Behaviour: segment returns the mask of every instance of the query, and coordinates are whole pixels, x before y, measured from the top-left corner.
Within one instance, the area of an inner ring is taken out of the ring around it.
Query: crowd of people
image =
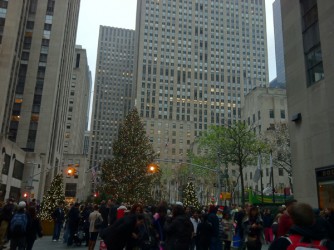
[[[52,214],[54,224],[53,241],[62,241],[68,246],[74,245],[79,241],[87,246],[89,250],[94,250],[98,238],[102,239],[108,250],[209,250],[225,250],[236,249],[261,250],[263,245],[268,245],[269,250],[284,250],[292,246],[294,250],[297,246],[310,247],[317,249],[334,249],[334,210],[328,209],[321,211],[306,204],[291,200],[279,207],[265,208],[248,204],[244,207],[211,205],[200,208],[185,207],[180,201],[173,205],[161,202],[156,206],[144,206],[140,203],[129,206],[125,204],[116,204],[111,199],[97,204],[83,204],[75,203],[68,206],[64,204],[59,204]],[[0,217],[0,249],[6,249],[7,244],[11,249],[31,250],[37,237],[43,237],[42,227],[38,215],[39,208],[34,201],[27,204],[23,200],[17,204],[9,198],[5,205],[1,208]]]
[[[104,240],[108,250],[120,250],[124,249],[131,250],[195,250],[223,250],[237,249],[260,250],[265,243],[272,250],[284,250],[291,244],[310,245],[323,245],[324,249],[333,249],[334,231],[334,211],[329,209],[322,211],[312,209],[309,205],[291,200],[279,207],[273,212],[268,208],[261,208],[257,206],[247,205],[243,207],[231,206],[218,206],[212,205],[200,208],[184,207],[180,201],[173,205],[162,202],[156,206],[144,206],[140,204],[135,204],[131,206],[116,204],[110,200],[106,202],[102,201],[100,205],[84,205],[74,204],[68,212],[64,236],[68,245],[72,245],[72,238],[78,230],[80,223],[88,222],[85,228],[87,237],[86,244],[89,250],[94,248],[98,237]],[[54,240],[58,239],[55,233]]]
[[[38,217],[38,212],[39,208],[37,205],[35,200],[32,200],[28,205],[25,201],[21,201],[17,204],[11,197],[0,209],[0,249],[21,250],[29,250],[33,249],[33,246],[36,239],[43,236],[42,230],[41,223]]]

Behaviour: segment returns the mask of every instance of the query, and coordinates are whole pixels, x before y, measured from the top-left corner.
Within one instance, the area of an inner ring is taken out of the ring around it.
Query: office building
[[[275,47],[276,67],[277,81],[276,85],[271,85],[271,87],[285,87],[286,78],[285,77],[284,53],[283,44],[282,20],[281,11],[281,0],[275,0],[273,4],[273,11],[274,29],[275,43]]]
[[[160,159],[178,162],[187,159],[187,151],[194,139],[211,125],[229,125],[241,119],[241,102],[245,94],[255,87],[264,86],[268,83],[266,26],[265,17],[265,0],[221,1],[192,0],[176,1],[161,1],[137,0],[135,75],[136,91],[136,105],[145,124],[147,133]]]
[[[1,57],[1,78],[6,80],[0,82],[6,93],[5,99],[1,98],[1,133],[4,141],[9,140],[25,152],[25,162],[16,162],[10,165],[20,165],[20,176],[6,176],[6,193],[4,198],[8,198],[10,194],[9,182],[21,186],[21,191],[27,191],[34,198],[41,199],[44,192],[48,187],[54,174],[60,171],[67,111],[67,102],[70,85],[77,27],[80,0],[62,1],[47,0],[41,1],[31,0],[29,1],[2,1],[0,10],[1,14],[1,52],[5,57]],[[6,146],[3,151],[12,152]]]
[[[117,138],[119,126],[129,110],[133,107],[134,103],[133,98],[133,93],[134,89],[133,84],[134,56],[134,40],[135,32],[132,30],[109,27],[104,26],[100,26],[98,45],[94,92],[92,119],[91,125],[90,152],[90,167],[98,167],[102,164],[104,160],[112,158],[112,147],[113,141]]]
[[[333,67],[334,63],[333,50],[334,39],[333,26],[334,18],[332,14],[334,10],[334,2],[330,0],[303,0],[297,1],[281,0],[281,6],[285,63],[289,117],[289,126],[291,141],[294,188],[295,198],[299,201],[309,203],[312,207],[327,208],[334,208],[333,196],[334,192],[334,156],[333,152],[334,144],[334,104],[332,95],[334,91],[334,74]]]
[[[282,124],[287,125],[288,119],[287,101],[286,90],[278,88],[273,88],[257,87],[246,95],[242,108],[242,119],[248,126],[254,130],[258,137],[264,138],[276,128],[276,126]],[[277,193],[284,194],[284,190],[290,189],[289,174],[282,168],[278,168],[277,166],[273,166],[274,176],[274,187]],[[244,169],[244,178],[245,186],[259,192],[261,191],[260,180],[255,182],[253,177],[258,166],[249,166]],[[272,187],[271,176],[271,171],[269,162],[264,160],[270,156],[269,155],[262,154],[263,159],[262,164],[263,176],[262,180],[263,184],[263,189],[267,187]]]
[[[88,118],[87,114],[89,109],[90,85],[90,73],[87,59],[86,50],[80,46],[76,46],[73,64],[73,69],[71,82],[68,101],[68,109],[66,123],[64,145],[64,154],[82,154],[84,149],[84,142],[85,132],[87,128]]]
[[[73,69],[71,82],[68,101],[68,107],[64,140],[64,147],[62,165],[63,166],[65,194],[66,199],[71,202],[81,200],[79,201],[86,200],[89,195],[89,187],[88,183],[91,177],[87,170],[89,169],[88,162],[88,155],[84,153],[86,131],[88,122],[88,116],[91,81],[91,77],[88,64],[86,50],[79,45],[76,45],[73,63]],[[71,166],[76,172],[72,175],[67,175],[66,171]]]

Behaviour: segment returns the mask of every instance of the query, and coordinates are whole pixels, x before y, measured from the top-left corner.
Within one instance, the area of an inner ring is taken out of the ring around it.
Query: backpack
[[[94,226],[95,230],[97,230],[101,229],[103,222],[102,218],[101,220],[101,215],[97,215],[95,220],[94,222]]]
[[[326,241],[327,240],[313,240],[310,242],[303,242],[303,239],[304,237],[300,235],[291,235],[287,237],[284,237],[291,243],[288,247],[287,250],[328,250],[326,246],[324,245]]]
[[[21,235],[25,234],[27,225],[27,215],[24,213],[18,213],[14,215],[10,223],[10,230],[13,235]]]

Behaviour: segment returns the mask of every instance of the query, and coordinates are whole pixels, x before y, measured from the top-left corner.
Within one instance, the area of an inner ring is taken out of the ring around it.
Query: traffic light
[[[98,192],[94,192],[93,196],[96,198],[97,196],[98,198]]]
[[[28,192],[24,192],[23,194],[23,198],[28,198],[29,194],[28,196]]]

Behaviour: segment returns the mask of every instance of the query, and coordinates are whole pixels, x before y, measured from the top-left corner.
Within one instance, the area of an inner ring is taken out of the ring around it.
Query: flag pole
[[[263,206],[264,201],[263,192],[263,179],[261,159],[261,153],[259,152],[258,158],[260,173],[260,177],[261,193],[261,205]]]
[[[270,162],[271,174],[272,190],[272,196],[273,202],[275,205],[275,195],[274,180],[274,174],[272,160],[272,151],[270,151]]]

